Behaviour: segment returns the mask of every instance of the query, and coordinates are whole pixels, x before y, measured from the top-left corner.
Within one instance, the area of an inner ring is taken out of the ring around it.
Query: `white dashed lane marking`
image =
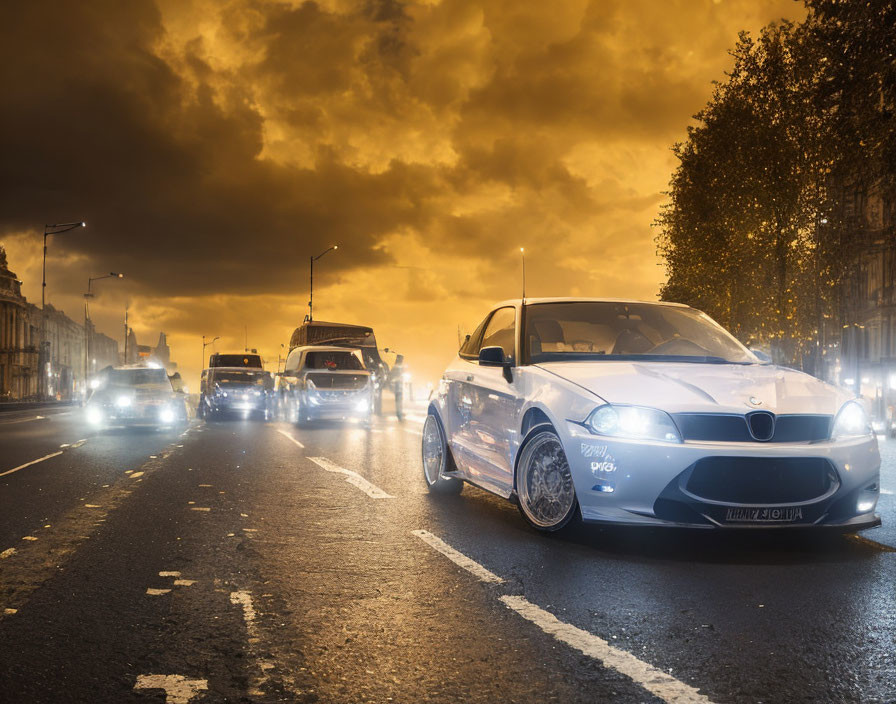
[[[0,473],[0,477],[8,475],[36,464],[63,454],[61,450],[31,461],[9,470]]]
[[[477,562],[456,550],[436,536],[424,530],[415,530],[411,533],[456,564],[469,572],[483,582],[499,584],[504,582],[504,580],[488,570]]]
[[[309,457],[310,460],[328,472],[338,473],[347,476],[345,481],[355,486],[372,498],[377,499],[391,499],[395,498],[376,486],[354,471],[343,468],[322,457]]]
[[[531,603],[521,596],[504,595],[498,598],[508,607],[556,639],[630,678],[640,686],[664,701],[677,704],[709,704],[710,700],[699,693],[697,689],[678,680],[659,669],[640,660],[628,652],[613,646],[601,638],[558,619],[551,613]]]
[[[304,449],[306,446],[290,434],[285,431],[281,429],[276,430],[282,435],[287,438],[295,444],[300,448]]]
[[[561,621],[549,612],[528,601],[523,596],[501,595],[500,599],[506,606],[556,639],[630,678],[637,684],[666,702],[678,704],[711,704],[710,700],[693,687],[676,679],[659,669],[639,659],[626,651],[613,646],[603,639],[582,629]],[[419,538],[481,581],[501,585],[504,580],[488,570],[477,562],[452,547],[436,536],[424,530],[415,530],[411,533]]]

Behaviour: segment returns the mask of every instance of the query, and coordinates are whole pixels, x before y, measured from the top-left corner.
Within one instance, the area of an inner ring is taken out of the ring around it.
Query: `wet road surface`
[[[584,528],[565,538],[545,538],[528,529],[513,505],[468,485],[459,497],[430,497],[419,475],[421,409],[404,419],[378,418],[371,428],[232,421],[193,424],[184,432],[89,432],[75,411],[11,423],[0,418],[0,474],[0,502],[0,702],[657,702],[893,702],[896,690],[896,441],[881,441],[883,526],[860,537],[740,536],[674,531]]]

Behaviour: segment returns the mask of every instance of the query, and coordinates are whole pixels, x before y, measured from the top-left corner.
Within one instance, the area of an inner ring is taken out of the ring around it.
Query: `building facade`
[[[44,390],[47,397],[62,400],[69,400],[85,390],[85,358],[86,348],[85,327],[48,304],[44,312],[37,306],[28,302],[21,292],[21,282],[9,268],[5,250],[0,245],[0,401],[15,401],[38,400]],[[88,324],[87,333],[91,335],[91,372],[118,363],[118,342],[94,330],[92,324]],[[40,351],[42,323],[45,328],[45,360],[43,371]],[[41,374],[45,374],[45,387],[41,388]]]

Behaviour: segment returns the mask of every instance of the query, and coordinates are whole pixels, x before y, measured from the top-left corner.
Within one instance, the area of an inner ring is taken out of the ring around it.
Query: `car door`
[[[466,379],[470,374],[477,358],[481,340],[486,326],[491,317],[490,312],[477,327],[472,335],[467,336],[454,361],[444,372],[442,381],[446,389],[446,400],[445,413],[442,419],[447,439],[456,463],[461,472],[478,481],[480,475],[475,454],[472,450],[470,426],[472,410],[472,399],[466,386]]]
[[[469,401],[470,409],[466,440],[481,481],[494,491],[506,495],[512,490],[512,448],[515,443],[518,424],[518,416],[522,403],[518,379],[508,382],[502,367],[480,365],[470,359],[463,382],[464,395]],[[479,348],[498,346],[504,350],[505,358],[515,361],[518,357],[516,347],[518,316],[514,306],[495,309],[485,328]]]

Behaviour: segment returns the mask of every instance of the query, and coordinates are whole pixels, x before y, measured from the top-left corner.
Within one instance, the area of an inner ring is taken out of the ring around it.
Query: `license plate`
[[[798,521],[803,519],[802,507],[756,507],[752,508],[727,508],[726,522],[769,523],[786,523]]]

